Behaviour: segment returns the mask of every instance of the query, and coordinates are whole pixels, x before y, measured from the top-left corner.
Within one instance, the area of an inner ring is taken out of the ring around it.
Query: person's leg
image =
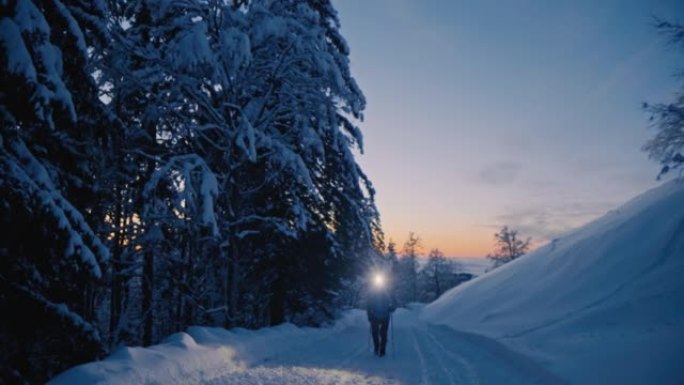
[[[379,342],[380,334],[380,322],[376,320],[372,320],[370,321],[371,327],[372,337],[374,348],[374,350],[375,354],[379,354],[380,350],[380,340]]]
[[[385,355],[388,333],[389,319],[387,319],[379,322],[380,342],[380,355],[383,356]]]

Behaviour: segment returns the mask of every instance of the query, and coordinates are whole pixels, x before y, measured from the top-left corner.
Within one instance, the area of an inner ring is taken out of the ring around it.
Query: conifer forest
[[[339,31],[338,17],[329,0],[283,1],[257,0],[11,0],[0,2],[0,228],[0,334],[2,379],[40,382],[72,365],[99,358],[121,345],[149,345],[190,325],[257,328],[286,321],[301,325],[319,325],[335,317],[337,310],[355,303],[359,276],[382,246],[382,233],[374,200],[374,188],[354,158],[364,147],[359,125],[366,104],[363,94],[350,74],[347,46]]]

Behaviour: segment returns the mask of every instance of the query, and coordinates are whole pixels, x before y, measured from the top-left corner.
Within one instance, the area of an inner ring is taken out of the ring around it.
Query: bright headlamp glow
[[[382,288],[385,286],[386,282],[385,276],[381,273],[375,273],[372,278],[373,286],[377,288]]]

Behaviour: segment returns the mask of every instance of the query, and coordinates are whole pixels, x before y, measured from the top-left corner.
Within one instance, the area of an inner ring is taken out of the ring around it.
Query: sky
[[[421,238],[424,254],[437,247],[448,256],[484,256],[493,249],[493,235],[503,224],[518,230],[521,237],[529,236],[538,245],[598,217],[657,184],[658,165],[639,149],[654,133],[642,104],[672,101],[679,84],[673,74],[682,69],[683,55],[654,30],[654,17],[684,22],[684,1],[674,0],[581,0],[573,1],[485,0],[334,0],[341,23],[341,30],[350,47],[351,71],[367,98],[364,122],[359,123],[364,135],[364,153],[356,158],[373,182],[385,236],[401,246],[412,231]]]

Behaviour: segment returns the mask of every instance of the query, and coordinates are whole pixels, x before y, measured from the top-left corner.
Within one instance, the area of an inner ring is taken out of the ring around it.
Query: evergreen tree
[[[0,224],[4,233],[0,241],[0,341],[3,347],[0,363],[0,382],[42,382],[65,367],[100,356],[105,350],[95,320],[95,292],[104,275],[109,252],[91,226],[92,215],[102,192],[97,178],[98,160],[94,156],[103,145],[103,129],[109,120],[97,97],[97,90],[90,76],[89,59],[102,46],[93,32],[101,27],[104,8],[69,1],[6,1],[0,7],[0,156]]]
[[[31,372],[38,382],[67,365],[95,357],[120,344],[151,344],[192,324],[258,327],[287,320],[304,324],[324,324],[348,299],[361,270],[383,245],[373,186],[355,161],[353,150],[364,151],[358,124],[366,102],[349,71],[348,47],[340,34],[336,13],[329,1],[246,1],[115,0],[103,2],[29,0],[0,4],[1,89],[17,91],[15,95],[0,93],[0,161],[3,167],[0,182],[3,227],[12,228],[14,235],[0,241],[2,264],[0,303],[3,310],[15,306],[26,306],[41,333],[30,332],[14,318],[3,319],[0,341],[27,354],[0,357],[10,371],[3,378],[19,378]],[[34,358],[46,347],[45,341],[54,341],[54,363]]]
[[[328,281],[328,291],[339,292],[344,284],[359,273],[365,261],[376,246],[379,232],[378,217],[373,201],[373,188],[354,160],[351,149],[361,143],[360,132],[345,115],[350,114],[352,118],[360,118],[365,101],[349,74],[347,52],[341,39],[329,39],[329,35],[339,37],[337,19],[328,2],[251,2],[245,23],[250,26],[251,65],[244,69],[242,91],[236,93],[240,98],[234,102],[255,131],[257,160],[235,173],[240,185],[255,186],[246,190],[257,196],[272,196],[256,200],[268,202],[263,205],[237,205],[242,211],[231,226],[248,237],[266,232],[279,235],[292,248],[309,234],[324,234],[329,241],[329,251],[319,255],[325,266],[336,271],[335,278]],[[247,238],[234,240],[233,255],[240,255]],[[255,201],[241,193],[235,199]],[[273,300],[286,300],[283,296],[273,295]],[[295,273],[282,271],[275,274],[279,276]],[[287,258],[276,254],[265,258]],[[237,262],[234,270],[243,269]],[[283,305],[272,304],[273,309]],[[274,262],[271,266],[284,266]]]

